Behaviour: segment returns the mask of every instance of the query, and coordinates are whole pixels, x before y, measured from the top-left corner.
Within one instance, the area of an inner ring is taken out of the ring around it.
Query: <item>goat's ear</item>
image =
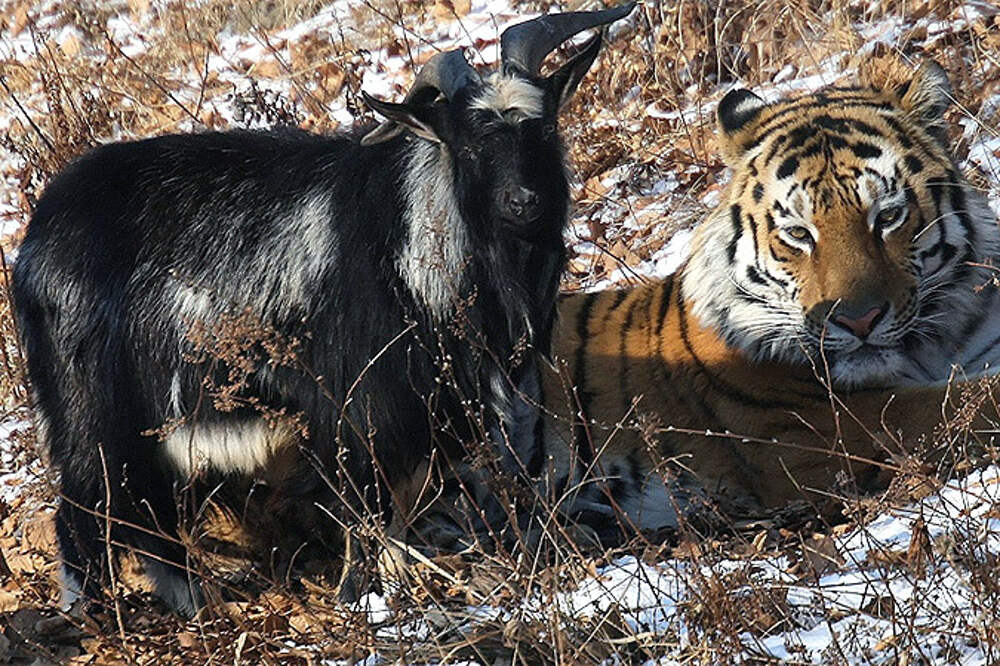
[[[602,42],[602,33],[600,32],[590,39],[582,50],[547,78],[547,84],[550,91],[557,101],[557,109],[561,109],[573,95],[580,82],[595,60],[600,50]]]
[[[379,100],[362,91],[362,96],[366,104],[388,120],[361,138],[361,144],[366,146],[378,143],[391,139],[406,129],[408,129],[418,136],[436,142],[443,141],[435,129],[436,113],[432,105],[409,103],[392,103]]]
[[[720,102],[717,111],[719,135],[719,150],[726,164],[732,166],[739,162],[746,150],[745,146],[749,143],[757,126],[762,110],[768,105],[760,97],[746,89],[731,90]]]
[[[901,107],[919,123],[923,125],[940,140],[944,141],[946,137],[946,127],[943,120],[944,113],[953,102],[952,89],[947,73],[938,63],[930,59],[926,59],[914,74],[912,79],[898,86],[895,91]]]

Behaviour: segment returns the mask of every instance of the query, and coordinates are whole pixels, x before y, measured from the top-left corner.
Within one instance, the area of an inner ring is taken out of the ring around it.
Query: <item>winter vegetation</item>
[[[187,620],[155,601],[138,559],[122,559],[105,604],[83,618],[61,612],[55,531],[56,484],[37,444],[10,299],[9,279],[30,214],[48,180],[88,148],[113,140],[210,129],[291,126],[328,133],[379,120],[361,98],[362,90],[383,100],[401,101],[421,67],[437,53],[461,47],[476,67],[499,62],[499,36],[507,26],[546,11],[596,9],[599,3],[490,0],[343,0],[127,1],[0,0],[0,431],[0,662],[30,663],[621,664],[990,664],[1000,662],[1000,461],[995,449],[961,452],[945,470],[912,458],[889,461],[896,476],[887,491],[871,497],[840,497],[843,518],[830,524],[805,505],[782,508],[756,520],[684,524],[675,532],[641,535],[611,550],[573,542],[553,521],[533,550],[508,548],[435,556],[412,550],[407,568],[350,604],[336,598],[337,569],[305,552],[290,575],[277,577],[229,515],[207,502],[196,530],[181,534],[197,571],[212,571],[205,593],[216,602]],[[1000,210],[1000,7],[984,0],[772,0],[682,3],[649,1],[607,33],[605,48],[560,116],[560,130],[569,148],[572,200],[564,292],[640,284],[671,274],[685,258],[692,228],[715,204],[728,175],[716,150],[714,109],[729,89],[747,86],[767,100],[832,84],[900,82],[927,56],[949,72],[956,102],[947,115],[962,173]],[[571,47],[554,59],[547,73],[576,53]],[[975,410],[978,398],[970,393],[954,397]]]

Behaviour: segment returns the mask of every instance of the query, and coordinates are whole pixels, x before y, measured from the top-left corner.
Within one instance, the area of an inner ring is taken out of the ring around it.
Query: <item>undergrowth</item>
[[[123,561],[119,602],[81,620],[58,611],[54,537],[48,524],[55,498],[44,476],[10,506],[0,501],[1,658],[89,663],[313,663],[326,658],[353,663],[375,654],[402,663],[639,663],[673,653],[681,663],[726,663],[753,659],[755,641],[805,625],[802,608],[788,605],[788,581],[764,574],[764,558],[786,557],[786,573],[805,585],[843,563],[830,535],[839,533],[804,507],[791,507],[762,520],[734,522],[721,516],[667,535],[635,535],[611,549],[597,546],[556,516],[541,511],[531,538],[497,539],[472,553],[434,555],[402,543],[397,532],[368,524],[365,542],[397,559],[383,563],[379,606],[346,606],[335,599],[340,571],[328,561],[291,550],[290,561],[278,562],[272,542],[242,528],[247,516],[271,512],[266,493],[249,487],[241,516],[209,497],[195,505],[184,539],[194,555],[191,568],[207,582],[215,604],[189,623],[172,616],[151,600],[136,562]],[[564,288],[579,289],[622,269],[620,283],[642,281],[631,270],[704,214],[726,175],[715,146],[711,107],[733,83],[781,92],[785,81],[836,62],[825,83],[864,80],[881,85],[899,81],[919,58],[933,56],[950,72],[959,104],[949,112],[959,160],[979,133],[995,133],[1000,111],[982,107],[1000,88],[1000,15],[987,15],[935,37],[915,21],[927,16],[948,22],[963,11],[960,1],[755,0],[739,2],[645,3],[636,21],[607,46],[562,119],[576,181],[573,241],[598,248],[573,257]],[[280,31],[321,11],[323,3],[255,0],[153,3],[148,0],[89,4],[0,2],[0,112],[6,115],[0,223],[21,223],[0,242],[5,255],[15,250],[32,207],[49,179],[76,156],[103,141],[182,131],[288,124],[324,132],[344,127],[331,110],[342,107],[358,122],[374,119],[359,100],[365,71],[381,67],[379,52],[411,64],[433,22],[462,21],[469,4],[457,1],[363,0],[330,27],[283,37]],[[995,657],[1000,649],[997,556],[962,540],[933,541],[918,534],[908,552],[888,552],[887,561],[921,576],[937,562],[951,562],[962,571],[974,593],[978,617],[942,625],[939,642],[987,645]],[[636,558],[648,578],[668,569],[686,581],[676,595],[680,620],[632,614],[613,604],[584,617],[558,600],[563,592],[602,583],[601,567],[623,556]],[[30,407],[9,298],[9,266],[5,259],[0,284],[0,406],[6,418],[26,416]],[[898,475],[889,492],[872,499],[843,498],[848,517],[860,520],[942,488],[937,470],[912,461],[897,461]],[[916,663],[925,642],[902,630],[874,659],[882,663]],[[913,622],[891,595],[875,595],[863,606],[868,615],[905,627]],[[896,48],[870,47],[864,28],[897,17],[901,26]],[[6,465],[26,466],[35,458],[33,433],[25,426]],[[242,34],[259,47],[255,60],[231,54],[222,42],[229,34]],[[952,451],[959,469],[997,460],[995,450]],[[247,351],[219,346],[227,339],[202,330],[205,353],[222,359]],[[142,49],[124,47],[115,21],[130,20]],[[525,503],[551,504],[514,484],[501,490]],[[818,601],[814,617],[834,623],[845,611]],[[969,178],[983,187],[996,183],[1000,174],[972,171]],[[677,184],[667,195],[654,187],[665,173]],[[518,3],[523,13],[550,8],[547,1]],[[219,385],[213,400],[238,400],[238,395]],[[281,344],[269,348],[287,361],[294,352]],[[472,59],[495,44],[476,43],[468,52]],[[835,651],[828,663],[847,663]]]

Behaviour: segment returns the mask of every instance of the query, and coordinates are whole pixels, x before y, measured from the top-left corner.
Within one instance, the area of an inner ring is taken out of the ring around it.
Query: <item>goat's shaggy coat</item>
[[[596,56],[600,38],[547,80],[512,59],[502,74],[482,80],[454,53],[439,56],[431,88],[425,83],[402,104],[369,101],[396,126],[380,129],[359,144],[358,136],[323,137],[293,130],[178,135],[102,146],[72,164],[49,185],[28,228],[14,275],[15,300],[45,442],[62,479],[57,531],[70,586],[94,594],[105,573],[105,516],[111,516],[110,538],[141,553],[167,602],[188,614],[200,603],[200,594],[182,573],[186,554],[176,539],[178,483],[199,471],[247,475],[262,470],[280,449],[297,439],[323,471],[300,491],[326,490],[326,506],[347,523],[361,513],[391,511],[388,491],[436,452],[449,457],[470,441],[516,441],[533,436],[537,357],[546,351],[564,253],[562,238],[569,200],[563,153],[554,125],[558,110]],[[302,416],[302,430],[263,417],[277,413]],[[260,335],[224,331],[220,323],[238,321]],[[620,13],[596,18],[564,35],[617,18]],[[234,381],[238,386],[223,403],[216,394]]]

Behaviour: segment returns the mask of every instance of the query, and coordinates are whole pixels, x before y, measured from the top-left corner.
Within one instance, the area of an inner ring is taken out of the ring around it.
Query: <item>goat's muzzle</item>
[[[529,224],[539,219],[542,211],[538,194],[533,190],[517,185],[504,187],[500,195],[500,205],[501,213],[505,221],[517,225]]]

